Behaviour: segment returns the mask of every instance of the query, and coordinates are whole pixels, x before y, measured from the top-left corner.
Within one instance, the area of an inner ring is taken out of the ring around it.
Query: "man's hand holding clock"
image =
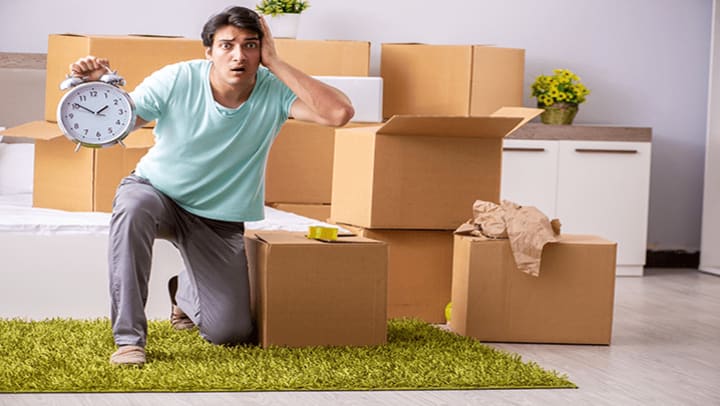
[[[124,85],[124,79],[111,70],[107,59],[88,56],[77,61],[70,65],[70,73],[60,86],[62,90],[68,90],[59,103],[57,111],[58,124],[65,136],[80,146],[95,148],[112,146],[118,143],[122,145],[122,140],[134,129],[136,122],[135,107],[131,98],[120,86]]]

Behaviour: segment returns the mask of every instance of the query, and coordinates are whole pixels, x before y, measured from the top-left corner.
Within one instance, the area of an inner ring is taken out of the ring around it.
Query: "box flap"
[[[0,135],[11,137],[20,137],[29,138],[37,140],[50,140],[62,136],[62,133],[57,124],[45,121],[34,121],[4,130]]]
[[[490,115],[493,117],[509,117],[522,118],[522,121],[514,128],[507,134],[510,134],[518,128],[524,125],[532,119],[542,113],[543,109],[523,107],[502,107]]]
[[[515,117],[468,117],[446,116],[434,116],[395,115],[377,130],[378,134],[397,135],[434,136],[501,138],[516,128],[523,119]]]
[[[273,231],[259,231],[259,230],[254,233],[255,238],[270,244],[293,245],[303,245],[334,244],[343,243],[382,244],[382,242],[353,235],[339,235],[337,240],[330,242],[324,242],[307,238],[303,232]]]

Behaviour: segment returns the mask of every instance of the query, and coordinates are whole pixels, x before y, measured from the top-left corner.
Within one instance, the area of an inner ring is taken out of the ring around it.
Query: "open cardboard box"
[[[452,282],[452,311],[449,325],[454,332],[488,342],[518,342],[584,344],[610,344],[612,332],[616,255],[617,244],[596,236],[562,234],[557,242],[550,242],[543,247],[539,276],[533,276],[517,270],[508,239],[492,240],[471,236],[455,235]]]
[[[340,236],[336,242],[325,242],[306,238],[304,234],[280,231],[256,231],[246,234],[245,238],[252,292],[260,343],[264,347],[275,345],[296,347],[322,345],[335,346],[359,346],[385,344],[387,339],[386,292],[387,270],[387,245],[383,242],[355,236]]]
[[[489,117],[411,116],[395,116],[382,125],[358,128],[336,130],[332,186],[331,219],[336,222],[350,224],[366,228],[454,230],[472,216],[471,208],[474,201],[482,200],[500,203],[502,145],[504,137],[540,113],[540,108],[501,108]]]
[[[56,123],[41,121],[35,121],[5,130],[0,134],[7,137],[21,137],[34,140],[35,146],[33,190],[33,206],[71,211],[92,211],[111,212],[114,195],[121,179],[126,176],[134,169],[136,164],[154,142],[154,137],[151,129],[142,129],[134,131],[123,141],[127,148],[116,145],[111,147],[98,149],[82,148],[74,152],[76,145],[64,136]]]

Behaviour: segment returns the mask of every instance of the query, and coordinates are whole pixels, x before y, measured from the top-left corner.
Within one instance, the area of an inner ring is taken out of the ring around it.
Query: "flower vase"
[[[541,122],[545,124],[564,125],[571,125],[578,111],[578,105],[574,103],[557,102],[550,106],[538,106],[545,110],[541,113]]]
[[[300,13],[285,13],[283,14],[278,14],[274,16],[266,15],[265,18],[269,26],[271,34],[275,38],[296,38],[299,25]]]

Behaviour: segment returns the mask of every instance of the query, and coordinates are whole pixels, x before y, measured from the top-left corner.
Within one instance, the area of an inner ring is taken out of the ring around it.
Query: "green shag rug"
[[[150,321],[147,349],[148,363],[143,367],[117,367],[109,364],[109,356],[114,350],[109,320],[105,319],[88,321],[60,319],[41,321],[0,320],[0,392],[134,392],[287,391],[426,390],[461,389],[556,388],[576,388],[565,375],[543,369],[533,362],[523,362],[520,356],[491,348],[473,339],[460,336],[420,321],[409,319],[391,320],[388,325],[388,345],[372,347],[318,347],[294,349],[279,347],[263,348],[252,346],[226,347],[212,345],[203,340],[196,331],[174,331],[167,321]]]

